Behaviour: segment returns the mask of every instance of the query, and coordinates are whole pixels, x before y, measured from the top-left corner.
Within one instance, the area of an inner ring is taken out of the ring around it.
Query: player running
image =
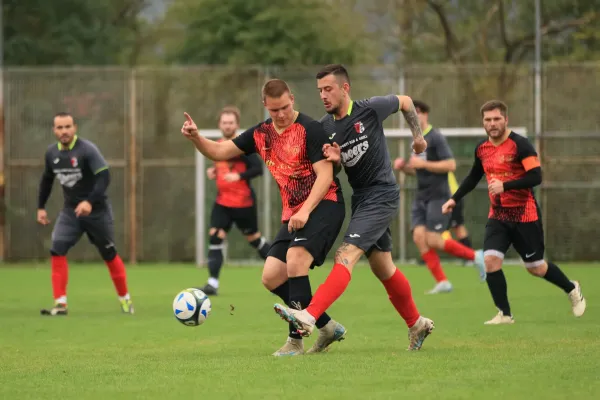
[[[214,142],[199,135],[197,127],[188,113],[181,132],[191,140],[203,155],[215,161],[226,160],[246,154],[259,153],[280,189],[282,204],[282,225],[273,242],[264,265],[262,280],[264,286],[290,306],[300,309],[305,308],[313,298],[308,273],[310,268],[322,265],[340,230],[345,216],[345,209],[340,184],[333,174],[333,164],[324,157],[322,149],[328,141],[321,125],[316,121],[294,109],[294,98],[285,80],[274,79],[267,82],[262,89],[263,102],[271,117],[247,130],[232,140]],[[324,313],[316,322],[320,336],[308,353],[324,351],[334,342],[343,340],[347,330]],[[272,355],[279,356],[304,354],[302,337],[290,323],[290,333],[286,344]]]
[[[68,315],[67,294],[68,272],[67,253],[79,240],[84,233],[97,248],[108,268],[119,298],[121,309],[124,313],[134,314],[133,305],[128,291],[125,266],[117,252],[114,242],[114,231],[112,210],[106,193],[110,180],[110,176],[107,163],[97,147],[90,141],[79,138],[76,134],[76,125],[71,114],[59,113],[54,116],[54,133],[58,142],[49,146],[45,155],[45,167],[39,186],[37,222],[44,226],[50,223],[45,206],[50,196],[55,176],[63,187],[64,207],[60,212],[52,233],[51,258],[51,279],[53,291],[54,305],[51,309],[42,309],[40,314],[52,316]]]
[[[528,272],[534,276],[541,277],[559,287],[567,294],[571,302],[573,314],[578,318],[584,314],[586,307],[586,301],[582,294],[580,284],[575,281],[570,281],[556,264],[544,261],[544,236],[539,207],[532,188],[542,183],[542,172],[537,153],[528,140],[512,131],[508,127],[508,108],[502,101],[493,100],[485,103],[480,111],[488,138],[476,146],[475,159],[469,174],[452,197],[443,205],[442,212],[449,213],[464,196],[474,189],[485,173],[488,184],[489,196],[491,204],[485,231],[484,250],[488,286],[499,313],[485,324],[489,325],[512,324],[514,321],[507,295],[507,283],[502,268],[504,256],[511,244],[519,254],[524,262]]]
[[[223,242],[234,223],[246,238],[249,244],[256,249],[263,260],[267,257],[270,245],[258,229],[258,220],[255,194],[250,183],[251,178],[262,175],[262,165],[257,155],[253,154],[249,156],[244,155],[228,160],[215,162],[214,166],[207,169],[207,178],[216,181],[217,189],[217,197],[211,213],[209,236],[208,268],[209,272],[208,282],[202,289],[207,295],[218,295],[219,277],[223,262]],[[226,107],[221,110],[219,117],[219,127],[225,141],[234,138],[239,127],[240,111],[234,107]]]
[[[335,265],[326,280],[318,289],[308,307],[301,311],[275,304],[275,311],[284,319],[294,324],[303,335],[308,336],[313,331],[316,321],[343,293],[350,282],[352,270],[362,255],[366,254],[372,271],[384,286],[393,305],[409,327],[409,350],[418,350],[434,328],[433,321],[420,315],[414,302],[408,280],[394,264],[391,256],[392,242],[390,225],[398,210],[400,192],[393,173],[383,128],[383,120],[401,110],[414,136],[413,148],[416,153],[422,153],[427,147],[412,100],[406,96],[391,95],[356,101],[350,99],[350,82],[347,70],[340,64],[325,66],[317,75],[318,86],[327,114],[322,120],[323,128],[334,145],[324,144],[324,154],[334,162],[343,165],[353,190],[352,201],[352,216],[342,244],[335,253]]]
[[[430,107],[422,101],[413,100],[419,118],[420,126],[427,144],[427,151],[411,157],[407,164],[402,158],[397,158],[394,163],[394,168],[410,175],[416,175],[418,187],[411,212],[413,240],[432,275],[436,281],[435,287],[426,293],[434,294],[452,291],[452,285],[445,274],[437,251],[443,251],[458,258],[469,261],[474,261],[478,269],[481,281],[485,281],[485,264],[482,250],[476,251],[453,239],[445,239],[442,235],[450,226],[450,215],[442,214],[441,207],[450,196],[449,176],[456,168],[456,163],[449,145],[442,133],[431,125],[428,120]]]

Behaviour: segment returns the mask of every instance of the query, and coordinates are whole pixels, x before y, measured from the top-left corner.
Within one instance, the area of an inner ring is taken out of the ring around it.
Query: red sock
[[[449,239],[444,241],[444,251],[453,256],[471,261],[475,260],[475,251],[472,249],[464,245],[459,242],[452,239]]]
[[[442,268],[440,259],[438,255],[434,249],[430,249],[427,253],[422,254],[422,258],[425,262],[428,268],[437,282],[447,281],[443,268]]]
[[[62,297],[66,297],[66,292],[68,280],[68,265],[66,256],[54,256],[54,254],[51,258],[51,279],[53,291],[53,298],[56,300]]]
[[[347,287],[351,279],[351,275],[347,268],[342,264],[335,264],[325,282],[319,286],[306,310],[312,316],[317,319],[340,297]]]
[[[396,271],[390,279],[382,282],[389,296],[391,302],[395,308],[405,321],[409,328],[413,326],[417,321],[419,319],[420,315],[413,299],[410,284],[402,272],[396,268]]]
[[[109,269],[111,277],[118,295],[122,297],[128,294],[128,290],[127,286],[125,266],[119,255],[117,255],[113,260],[105,262]]]

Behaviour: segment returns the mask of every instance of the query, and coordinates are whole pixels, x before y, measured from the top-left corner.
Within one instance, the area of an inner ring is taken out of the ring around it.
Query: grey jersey
[[[416,173],[418,188],[416,199],[420,201],[427,201],[437,199],[447,199],[451,196],[448,179],[448,173],[437,173],[431,172],[425,169],[417,169]],[[427,150],[417,156],[429,161],[441,161],[454,158],[452,152],[445,137],[437,129],[429,127],[424,133],[424,137],[427,143]]]
[[[375,186],[390,185],[396,185],[383,128],[383,121],[390,115],[397,112],[400,106],[398,97],[394,95],[379,96],[352,102],[347,116],[339,120],[335,120],[333,116],[328,114],[321,119],[325,131],[331,141],[337,143],[341,149],[341,161],[347,175],[350,184],[354,191]]]
[[[75,207],[80,202],[87,199],[94,187],[95,183],[95,174],[108,168],[107,163],[97,147],[91,142],[87,140],[75,137],[69,149],[65,150],[61,150],[61,145],[56,143],[48,147],[45,156],[45,168],[44,175],[49,176],[55,176],[61,185],[63,189],[65,207]],[[107,202],[105,196],[100,204],[94,204],[95,209]]]

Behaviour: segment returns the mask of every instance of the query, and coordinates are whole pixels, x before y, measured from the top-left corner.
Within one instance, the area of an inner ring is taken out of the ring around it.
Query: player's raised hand
[[[189,139],[194,139],[198,137],[199,135],[198,129],[195,123],[191,117],[187,112],[183,112],[186,119],[181,129],[181,133],[186,137]]]
[[[326,156],[327,161],[329,161],[335,163],[340,163],[341,157],[341,150],[338,144],[334,142],[332,145],[327,143],[323,146],[323,154],[325,158]]]
[[[420,137],[413,140],[412,147],[414,153],[416,154],[420,154],[424,152],[427,148],[427,143],[424,138]]]
[[[492,178],[489,183],[488,185],[488,189],[491,195],[499,195],[504,192],[504,189],[503,182],[499,180],[496,178]]]
[[[291,217],[288,224],[288,232],[292,234],[292,231],[297,231],[303,228],[307,222],[309,218],[309,213],[305,211],[301,208],[298,212]]]
[[[394,161],[393,165],[393,169],[399,171],[403,169],[406,164],[406,163],[403,158],[396,158]]]
[[[447,214],[451,213],[456,205],[456,203],[454,199],[450,199],[442,205],[442,212],[443,214]]]
[[[216,179],[216,168],[214,167],[208,167],[206,171],[207,177],[209,180],[213,180]]]
[[[50,221],[47,216],[47,213],[45,209],[38,209],[37,212],[37,222],[42,225],[47,225],[51,222]]]

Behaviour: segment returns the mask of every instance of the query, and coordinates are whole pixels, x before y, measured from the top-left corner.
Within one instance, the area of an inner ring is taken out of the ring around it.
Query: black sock
[[[208,253],[208,263],[209,275],[211,278],[218,279],[219,277],[223,262],[223,256],[222,249],[211,249]]]
[[[567,294],[571,292],[576,287],[567,277],[559,267],[555,263],[548,262],[548,268],[546,273],[544,279],[553,284],[559,287],[564,290]]]
[[[268,241],[263,237],[261,237],[253,241],[249,242],[252,247],[256,248],[258,252],[262,259],[266,259],[268,255],[268,253],[270,249],[270,245]]]
[[[505,276],[501,269],[491,273],[487,273],[487,277],[486,281],[489,289],[491,293],[494,303],[498,309],[502,311],[505,316],[512,316],[507,295],[507,284]]]
[[[302,276],[298,277],[294,277],[287,279],[290,284],[290,307],[301,310],[306,308],[309,305],[312,298],[312,292],[310,282],[308,276]],[[316,322],[316,326],[319,330],[326,325],[331,319],[326,313],[323,313]]]
[[[469,236],[467,236],[458,240],[461,244],[465,245],[466,247],[473,248],[472,243]]]
[[[290,288],[289,281],[287,281],[271,291],[274,294],[281,298],[284,303],[289,307],[289,299],[290,295],[289,288]],[[302,335],[298,334],[296,329],[293,324],[289,323],[289,337],[295,339],[302,339]]]

